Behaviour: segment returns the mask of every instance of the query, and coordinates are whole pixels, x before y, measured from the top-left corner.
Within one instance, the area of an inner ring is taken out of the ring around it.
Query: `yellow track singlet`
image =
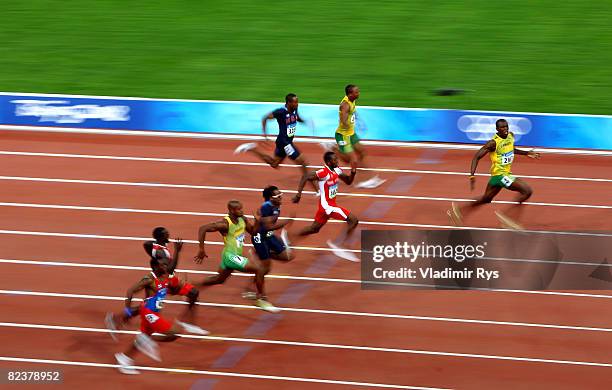
[[[341,119],[341,112],[339,107],[339,114],[340,118],[338,127],[336,132],[341,134],[345,136],[350,136],[355,134],[355,116],[356,106],[355,102],[351,102],[347,96],[345,96],[340,103],[341,106],[343,102],[347,102],[349,104],[348,123],[348,128],[343,127]]]
[[[507,137],[504,139],[495,134],[493,138],[496,144],[496,148],[494,152],[490,152],[489,155],[492,163],[490,172],[492,176],[507,175],[511,175],[511,167],[514,157],[514,138],[513,134],[509,132]]]
[[[240,218],[237,224],[234,224],[229,216],[224,217],[228,223],[228,233],[223,237],[224,241],[224,245],[223,252],[229,252],[235,255],[242,255],[243,245],[244,240],[245,236],[245,222],[243,218]]]

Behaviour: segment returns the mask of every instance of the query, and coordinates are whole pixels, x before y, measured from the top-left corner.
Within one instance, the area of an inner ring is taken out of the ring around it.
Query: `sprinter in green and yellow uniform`
[[[228,215],[221,220],[201,226],[198,231],[199,245],[199,250],[194,259],[198,264],[202,263],[203,259],[208,257],[205,250],[205,240],[207,232],[219,232],[223,236],[224,246],[221,256],[221,261],[217,275],[206,278],[200,285],[207,286],[224,283],[234,270],[255,274],[254,278],[257,291],[256,305],[262,309],[271,312],[276,313],[281,311],[266,300],[264,284],[265,269],[257,259],[243,256],[243,246],[246,233],[257,235],[259,222],[257,220],[253,223],[244,217],[242,203],[236,200],[230,200],[228,204]]]
[[[337,146],[337,150],[333,150],[338,152],[341,159],[346,162],[351,163],[351,165],[356,164],[360,167],[364,167],[365,151],[355,130],[355,125],[357,121],[356,102],[360,95],[360,90],[358,86],[350,84],[345,87],[345,95],[341,101],[339,107],[339,123],[335,133],[335,138]],[[381,178],[377,175],[356,184],[355,187],[360,188],[376,188],[383,184],[386,180]]]
[[[479,160],[488,153],[491,161],[490,178],[484,194],[474,202],[459,208],[453,201],[452,209],[447,212],[453,223],[457,225],[462,224],[462,215],[486,203],[490,203],[503,187],[520,193],[516,200],[519,206],[532,195],[532,190],[526,182],[512,175],[511,168],[515,155],[525,155],[531,158],[540,159],[540,154],[535,152],[516,149],[514,145],[514,134],[510,132],[508,122],[504,119],[500,119],[495,122],[497,132],[492,139],[485,144],[473,157],[469,179],[471,191],[475,185],[475,173]],[[496,214],[503,226],[515,229],[523,229],[516,221],[521,210],[513,206],[508,213],[512,212],[516,215],[509,216],[496,210]]]

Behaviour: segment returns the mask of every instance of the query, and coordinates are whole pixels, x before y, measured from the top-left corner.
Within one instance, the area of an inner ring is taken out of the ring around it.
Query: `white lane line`
[[[86,211],[121,212],[130,213],[153,214],[181,215],[223,217],[228,213],[216,213],[169,210],[143,209],[102,207],[48,204],[26,203],[0,202],[0,207],[46,208],[51,209],[79,210]],[[387,226],[404,227],[424,227],[465,230],[482,230],[503,231],[508,229],[494,228],[462,227],[443,225],[437,225],[415,224],[394,222],[378,221],[360,221],[361,225]],[[606,234],[583,233],[573,232],[535,231],[530,231],[533,232],[547,234],[590,235],[600,236],[601,235],[606,236]],[[311,222],[315,220],[311,218],[297,218],[281,217],[278,219]],[[344,224],[344,221],[334,220],[328,222],[335,223]],[[245,214],[246,217],[253,218],[253,215]]]
[[[104,235],[91,234],[71,233],[28,231],[0,229],[0,234],[21,235],[46,236],[75,238],[98,239],[126,240],[129,241],[146,241],[152,239],[149,237],[136,237],[126,236]],[[598,233],[569,232],[557,231],[532,231],[526,230],[525,232],[531,233],[557,235],[585,236],[590,237],[612,237],[612,234]],[[474,230],[493,231],[502,231],[505,229],[489,228],[482,228],[460,227],[437,225],[412,225],[418,227],[425,227],[449,229]],[[302,250],[325,251],[333,251],[329,248],[301,246],[292,246],[292,248]],[[217,245],[223,245],[223,242],[209,241],[205,241],[206,244]],[[186,243],[198,244],[198,241],[185,239],[182,241]],[[361,250],[353,249],[346,249],[344,250],[356,253],[361,253]],[[396,226],[391,223],[386,224],[390,226]],[[254,246],[251,244],[243,244],[246,246]]]
[[[214,213],[187,211],[144,209],[100,207],[50,204],[24,203],[4,202],[0,202],[0,207],[14,207],[37,208],[62,209],[69,210],[97,211],[112,212],[140,213],[147,214],[157,214],[180,215],[200,216],[223,217],[228,213]],[[405,227],[438,226],[436,225],[424,225],[394,222],[372,221],[360,221],[358,222],[363,225],[371,225],[390,226]],[[311,218],[297,218],[281,217],[278,219],[311,222],[315,220]],[[345,221],[334,220],[330,220],[329,223],[336,223],[345,224]],[[253,218],[253,215],[245,214],[246,217]]]
[[[242,134],[201,133],[140,130],[120,130],[67,127],[35,126],[9,125],[0,125],[0,130],[13,131],[26,131],[50,133],[95,134],[110,136],[118,135],[125,136],[168,138],[217,139],[226,140],[243,140],[252,141],[265,139],[262,135]],[[386,147],[410,147],[420,149],[472,150],[473,151],[480,149],[483,145],[465,144],[458,144],[426,142],[385,141],[369,140],[362,140],[361,143],[365,145],[381,146]],[[612,151],[606,150],[582,149],[536,148],[534,150],[546,153],[576,155],[603,156],[603,157],[612,156]],[[298,142],[310,143],[335,142],[335,139],[319,137],[301,137],[296,137]],[[521,146],[525,148],[529,148],[529,146]]]
[[[147,366],[132,366],[136,369],[145,371],[175,373],[229,377],[260,379],[271,380],[295,382],[303,382],[340,385],[401,389],[422,390],[447,390],[449,389],[426,387],[421,387],[363,382],[346,381],[322,379],[267,375],[239,373],[232,372],[201,370],[170,368],[153,367]],[[13,357],[0,356],[0,361],[27,363],[46,364],[72,366],[80,366],[102,368],[118,368],[118,364],[96,363],[91,362],[71,361],[31,358]]]
[[[559,291],[542,291],[518,290],[486,288],[471,288],[475,291],[498,292],[512,294],[529,294],[549,296],[556,296],[578,298],[587,298],[612,299],[612,295],[598,294],[579,293]],[[102,268],[111,267],[117,267],[118,269],[139,270],[149,271],[149,268],[120,265],[89,264],[81,263],[70,263],[54,261],[20,260],[8,259],[0,259],[0,263],[24,264],[57,266],[78,267],[86,267],[90,265],[94,267],[98,266]],[[363,283],[360,279],[355,279],[324,278],[311,276],[287,275],[280,275],[268,274],[265,278],[295,280],[317,282],[339,283],[358,284]],[[185,269],[177,269],[178,272],[209,275],[215,275],[217,272]],[[238,273],[233,276],[244,277],[249,277],[253,276],[252,274],[242,273]],[[397,285],[408,287],[414,287],[414,285],[402,284]],[[426,286],[430,288],[433,286]]]
[[[228,215],[225,213],[215,213],[167,210],[145,209],[119,208],[96,207],[90,206],[59,205],[55,204],[20,203],[6,202],[0,202],[0,207],[20,207],[43,208],[92,211],[117,212],[156,214],[181,215],[204,216],[222,217]],[[442,225],[416,224],[394,222],[378,221],[360,221],[360,225],[377,225],[381,226],[414,227],[439,228],[446,229],[469,230],[504,231],[509,229],[458,226]],[[612,234],[598,233],[565,232],[561,231],[526,231],[529,232],[547,234],[574,235],[589,236],[612,236]],[[311,218],[297,218],[281,217],[278,219],[311,222],[315,220]],[[328,222],[344,224],[345,221],[331,220]],[[245,214],[248,218],[253,218],[253,215]]]
[[[117,265],[82,263],[77,261],[61,262],[57,261],[13,259],[4,259],[0,258],[0,263],[27,265],[62,266],[73,267],[136,270],[149,271],[148,267]],[[294,275],[285,275],[267,274],[265,278],[296,280],[358,284],[363,282],[358,279],[349,279],[310,277]],[[480,291],[505,292],[516,292],[538,294],[552,294],[582,297],[602,297],[602,295],[585,294],[577,293],[566,293],[550,291],[535,291],[519,290],[497,289],[480,289]],[[216,271],[211,271],[187,269],[177,269],[177,272],[192,274],[196,274],[213,275],[217,273]],[[604,267],[612,267],[612,264],[582,263],[571,263],[569,264],[592,265],[596,265]],[[498,258],[487,258],[492,260],[509,261],[521,261],[525,259]],[[237,273],[233,276],[244,277],[250,277],[254,274],[244,273]],[[603,295],[603,297],[612,298],[612,295]],[[400,285],[410,286],[407,284],[397,283]],[[479,290],[475,288],[472,290]]]
[[[4,259],[0,259],[0,263],[28,265],[60,266],[73,267],[94,268],[115,269],[134,270],[149,271],[149,268],[145,267],[118,265],[95,264],[72,262],[43,261],[33,260]],[[480,291],[510,293],[531,294],[549,296],[555,296],[585,298],[612,299],[612,295],[564,292],[560,291],[536,291],[522,290],[500,289],[472,289]],[[356,279],[326,278],[320,277],[311,277],[295,275],[283,275],[267,274],[266,278],[274,279],[323,282],[334,283],[357,284],[361,284],[362,280]],[[198,274],[213,275],[217,273],[212,271],[184,269],[177,269],[177,272],[192,274]],[[244,277],[251,277],[253,274],[243,273],[237,273],[233,276]]]
[[[109,185],[124,186],[191,189],[212,190],[252,192],[261,192],[260,188],[216,186],[158,183],[138,182],[110,181],[51,178],[13,176],[0,176],[0,180],[13,181],[47,182],[79,184]],[[473,202],[473,199],[437,197],[417,196],[356,193],[341,193],[342,196],[353,197],[418,200],[453,202]],[[611,205],[571,204],[536,202],[524,202],[525,205],[579,208],[608,209],[612,209]],[[517,204],[517,202],[511,201],[493,201],[493,203],[504,204]],[[282,190],[286,193],[298,193],[294,190]],[[303,193],[315,195],[313,191],[303,191]]]
[[[187,338],[253,343],[272,344],[291,346],[352,350],[398,353],[421,355],[482,359],[514,361],[585,366],[612,367],[612,363],[589,362],[581,361],[550,359],[513,356],[493,355],[449,352],[409,349],[389,348],[346,345],[301,342],[278,340],[254,339],[237,338],[206,336],[186,335]],[[108,329],[94,328],[74,327],[31,324],[7,323],[0,323],[0,326],[36,329],[78,331],[100,333],[108,333]],[[122,331],[118,333],[131,334],[139,334],[135,331]]]
[[[183,159],[173,158],[134,157],[130,156],[102,155],[80,154],[58,153],[26,152],[12,151],[0,151],[0,155],[28,156],[35,157],[71,158],[88,159],[111,160],[154,162],[196,164],[223,165],[250,166],[269,167],[267,163],[253,162],[247,162],[216,160]],[[468,172],[425,170],[390,168],[366,168],[364,167],[357,170],[396,173],[406,173],[425,174],[466,176]],[[600,178],[567,177],[553,176],[529,175],[517,175],[518,177],[532,179],[560,180],[573,181],[606,182],[612,182],[612,179]],[[294,168],[300,168],[300,166],[293,164],[280,164],[281,167]],[[489,177],[489,174],[477,173],[477,176]],[[317,165],[310,165],[309,168],[320,168],[323,166]],[[343,169],[350,169],[350,167],[343,167]]]
[[[142,237],[120,236],[105,235],[83,234],[66,233],[44,232],[25,231],[5,230],[0,230],[0,234],[23,235],[45,236],[78,238],[95,239],[108,239],[117,240],[140,241],[146,241],[151,240],[151,237]],[[310,247],[304,246],[292,246],[292,249],[330,252],[334,250],[330,248]],[[208,245],[224,245],[224,242],[208,241],[204,241]],[[200,243],[196,240],[182,239],[184,243],[196,244]],[[360,253],[360,250],[350,249],[345,249],[345,251]],[[252,247],[254,245],[245,243],[244,246]]]
[[[332,315],[383,318],[407,320],[442,322],[496,326],[523,327],[541,329],[552,329],[572,331],[606,332],[607,333],[612,332],[612,328],[590,327],[565,325],[501,321],[469,319],[441,317],[377,313],[345,311],[288,307],[282,307],[281,311],[290,312]],[[14,290],[0,290],[0,294],[11,295],[52,297],[81,299],[104,300],[124,301],[126,297],[103,296],[97,295],[26,291]],[[256,309],[254,306],[246,305],[205,302],[197,302],[198,305],[214,307],[224,307],[244,309]],[[188,304],[183,301],[169,299],[165,302],[173,304]],[[141,301],[143,299],[135,298],[135,300]]]

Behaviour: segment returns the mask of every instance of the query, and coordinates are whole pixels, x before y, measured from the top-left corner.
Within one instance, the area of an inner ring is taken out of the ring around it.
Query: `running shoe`
[[[344,259],[354,262],[360,262],[360,260],[356,255],[349,251],[335,244],[330,240],[327,240],[327,245],[331,248],[333,253],[337,256]]]
[[[256,148],[256,143],[245,143],[240,145],[234,150],[234,154],[240,154]]]
[[[116,325],[114,319],[113,313],[107,313],[105,317],[105,321],[106,327],[107,328],[112,339],[117,343],[118,339],[115,333],[117,330]]]
[[[501,223],[503,227],[514,230],[523,230],[524,228],[518,223],[501,212],[497,211],[495,211],[495,213]]]
[[[256,306],[265,311],[273,313],[278,313],[282,310],[274,306],[269,302],[263,299],[257,299],[256,302]]]
[[[286,248],[289,249],[291,243],[289,239],[287,230],[284,227],[281,231],[281,239]]]
[[[378,175],[375,176],[362,182],[356,184],[355,187],[358,188],[376,188],[386,182],[386,180],[385,179],[381,179]]]
[[[136,337],[134,344],[138,350],[152,359],[157,361],[161,361],[160,353],[159,352],[159,348],[156,342],[144,333],[139,333]]]
[[[181,321],[175,320],[178,325],[182,327],[185,331],[192,334],[201,335],[205,336],[210,334],[210,332],[201,328],[199,326],[187,323]]]
[[[251,300],[255,300],[257,299],[257,295],[255,292],[249,291],[243,291],[241,295],[243,299]]]
[[[123,353],[118,353],[114,355],[116,360],[119,365],[117,368],[121,373],[130,375],[139,374],[140,372],[136,370],[133,366],[134,361],[126,355]]]
[[[459,206],[454,202],[452,202],[451,207],[451,209],[447,211],[447,215],[448,215],[450,219],[452,224],[456,226],[460,226],[463,224],[462,217]]]

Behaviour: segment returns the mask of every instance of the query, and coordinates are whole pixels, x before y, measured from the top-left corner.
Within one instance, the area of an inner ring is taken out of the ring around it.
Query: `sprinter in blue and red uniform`
[[[276,119],[279,128],[279,132],[275,144],[275,149],[273,157],[266,154],[259,150],[256,143],[248,143],[242,144],[236,148],[234,154],[250,151],[274,168],[276,168],[288,157],[301,166],[303,175],[307,172],[307,167],[308,163],[293,142],[297,127],[297,122],[305,123],[298,113],[298,107],[299,103],[297,95],[290,93],[285,98],[286,102],[284,106],[273,111],[266,115],[262,120],[262,130],[267,143],[268,141],[266,126],[268,120]]]
[[[189,305],[181,316],[182,321],[176,320],[177,324],[181,326],[186,332],[194,334],[205,335],[209,334],[209,332],[194,324],[195,318],[195,309],[199,294],[199,290],[191,284],[180,279],[175,272],[178,262],[179,257],[183,244],[180,238],[175,239],[174,244],[174,252],[172,255],[168,247],[170,239],[170,235],[167,229],[163,227],[157,227],[153,230],[152,234],[155,241],[146,241],[143,246],[148,256],[159,259],[165,258],[168,263],[169,280],[168,291],[169,295],[175,295],[186,296]],[[131,319],[139,314],[139,308],[135,307],[125,311],[120,315],[116,315],[112,313],[107,313],[105,320],[106,325],[112,338],[117,342],[116,331],[124,328]]]
[[[154,340],[162,342],[168,342],[177,340],[179,329],[177,324],[164,318],[161,314],[164,299],[167,297],[170,280],[168,259],[160,253],[155,257],[151,257],[150,263],[152,271],[146,275],[137,283],[128,290],[125,305],[125,311],[132,313],[132,302],[134,294],[140,291],[145,290],[145,298],[138,310],[141,320],[141,332],[127,350],[123,353],[116,353],[115,357],[119,365],[118,370],[125,374],[136,374],[140,373],[134,368],[134,356],[140,351],[154,360],[161,361],[158,345]],[[154,332],[160,335],[152,336]]]
[[[263,197],[265,201],[260,208],[260,220],[258,233],[252,236],[252,243],[264,269],[266,274],[271,271],[271,259],[287,262],[293,260],[295,257],[294,253],[290,251],[280,238],[274,234],[274,230],[282,229],[290,224],[293,221],[290,219],[280,222],[278,220],[282,203],[282,194],[277,186],[269,186],[263,189]],[[255,299],[256,295],[252,288],[254,283],[251,283],[243,294],[243,297],[249,299]]]

